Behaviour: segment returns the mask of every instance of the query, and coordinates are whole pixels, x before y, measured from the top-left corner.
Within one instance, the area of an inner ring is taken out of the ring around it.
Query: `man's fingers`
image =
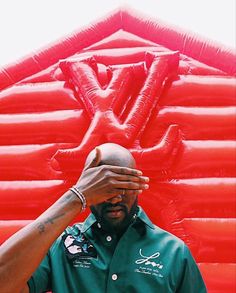
[[[122,175],[115,173],[114,172],[114,176],[113,176],[115,180],[124,181],[142,182],[145,183],[149,182],[149,178],[145,176],[140,176],[126,175]]]
[[[127,196],[131,196],[135,195],[136,196],[142,193],[144,191],[142,190],[125,190],[125,195]]]
[[[150,185],[141,183],[129,181],[113,181],[112,184],[114,187],[115,188],[123,189],[136,190],[144,190],[149,188],[149,186]]]
[[[101,153],[100,149],[96,147],[94,150],[94,156],[88,164],[84,169],[85,170],[89,169],[90,168],[97,167],[99,164],[101,160]]]
[[[113,172],[119,174],[129,175],[138,176],[142,176],[142,171],[136,169],[125,167],[116,166],[108,165],[103,165],[103,167],[108,169]]]

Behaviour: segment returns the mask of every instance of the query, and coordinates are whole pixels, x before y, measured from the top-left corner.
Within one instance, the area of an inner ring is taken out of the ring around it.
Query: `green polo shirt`
[[[152,223],[142,209],[140,208],[127,230],[119,240],[113,235],[106,232],[102,229],[101,224],[97,222],[93,214],[88,217],[83,224],[78,224],[68,228],[54,243],[40,265],[31,278],[28,283],[31,292],[43,292],[47,290],[58,293],[91,293],[89,292],[98,293],[135,293],[150,293],[154,292],[163,293],[173,292],[190,293],[203,293],[207,292],[199,270],[189,250],[183,242],[173,235],[159,228]]]

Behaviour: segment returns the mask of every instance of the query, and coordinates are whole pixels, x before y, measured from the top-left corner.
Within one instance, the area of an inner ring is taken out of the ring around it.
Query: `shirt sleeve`
[[[184,245],[184,264],[183,273],[180,284],[176,292],[179,293],[207,293],[207,290],[202,277],[199,269],[191,253],[186,245]]]
[[[50,277],[51,273],[50,266],[50,258],[48,254],[47,254],[37,269],[32,276],[28,281],[29,291],[31,293],[38,293],[47,292],[51,290]]]

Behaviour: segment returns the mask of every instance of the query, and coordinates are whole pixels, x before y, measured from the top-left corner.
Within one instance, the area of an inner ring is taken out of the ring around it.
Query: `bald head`
[[[97,146],[101,152],[101,160],[99,164],[100,165],[113,165],[117,166],[135,168],[136,164],[134,159],[131,153],[125,148],[117,144],[111,143],[106,143],[101,145]],[[92,150],[89,154],[84,165],[87,166],[95,156],[95,150]]]

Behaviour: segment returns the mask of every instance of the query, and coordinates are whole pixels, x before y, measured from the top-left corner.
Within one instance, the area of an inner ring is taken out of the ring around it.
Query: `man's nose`
[[[109,203],[114,204],[118,203],[122,201],[122,195],[118,195],[116,196],[111,198],[106,201],[111,202]]]

